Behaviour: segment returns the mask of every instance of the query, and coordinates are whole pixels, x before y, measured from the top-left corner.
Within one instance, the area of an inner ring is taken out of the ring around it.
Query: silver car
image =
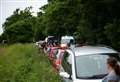
[[[106,65],[106,62],[107,58],[111,56],[116,58],[118,61],[118,62],[120,61],[120,57],[118,52],[112,49],[107,47],[91,46],[84,46],[82,47],[78,47],[71,50],[72,49],[67,49],[64,54],[62,58],[62,63],[61,63],[59,75],[63,78],[64,82],[102,82],[102,78],[104,78],[108,73]]]

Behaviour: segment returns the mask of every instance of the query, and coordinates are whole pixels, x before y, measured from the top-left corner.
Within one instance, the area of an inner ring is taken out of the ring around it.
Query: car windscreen
[[[75,57],[76,69],[76,74],[77,78],[86,79],[101,79],[105,76],[106,76],[108,72],[107,69],[107,65],[106,67],[107,58],[110,57],[106,54],[107,55],[103,54],[94,54],[96,55],[91,55],[77,56]]]
[[[75,44],[75,40],[74,39],[62,39],[61,42],[61,44],[66,44],[70,43],[71,40],[74,41],[71,43]]]

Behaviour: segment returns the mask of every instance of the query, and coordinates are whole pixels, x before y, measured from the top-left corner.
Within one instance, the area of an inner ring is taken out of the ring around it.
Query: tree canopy
[[[24,10],[16,9],[13,14],[9,17],[8,17],[6,21],[3,25],[4,32],[3,34],[6,38],[7,41],[12,42],[31,42],[35,40],[36,41],[40,39],[44,39],[45,36],[52,35],[58,36],[67,35],[72,35],[76,37],[77,38],[85,40],[89,43],[94,44],[105,44],[113,47],[117,49],[119,49],[120,43],[120,36],[119,38],[120,32],[120,10],[119,12],[120,6],[120,0],[48,0],[48,4],[41,7],[36,17],[33,16],[31,11],[31,7],[29,7]]]
[[[32,42],[34,38],[34,33],[32,20],[34,17],[32,16],[32,12],[30,11],[31,9],[31,7],[28,7],[24,10],[16,9],[13,14],[14,15],[12,15],[6,19],[5,23],[3,25],[3,29],[4,31],[3,36],[4,34],[4,39],[7,40],[8,43],[13,43],[20,42],[24,43],[25,42]]]

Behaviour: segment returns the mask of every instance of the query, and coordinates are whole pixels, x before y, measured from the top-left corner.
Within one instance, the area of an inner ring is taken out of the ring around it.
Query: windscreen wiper
[[[108,74],[102,74],[98,75],[94,75],[88,78],[91,79],[100,79],[106,76]]]
[[[100,75],[95,75],[82,77],[78,77],[76,78],[83,79],[100,79],[104,78],[107,74],[98,74]]]

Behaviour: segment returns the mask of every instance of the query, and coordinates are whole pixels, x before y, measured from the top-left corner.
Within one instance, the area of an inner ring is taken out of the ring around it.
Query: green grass
[[[61,82],[59,77],[50,64],[50,63],[47,57],[45,56],[44,55],[42,51],[38,51],[38,49],[32,44],[13,44],[15,45],[3,46],[5,45],[0,46],[0,82]]]

